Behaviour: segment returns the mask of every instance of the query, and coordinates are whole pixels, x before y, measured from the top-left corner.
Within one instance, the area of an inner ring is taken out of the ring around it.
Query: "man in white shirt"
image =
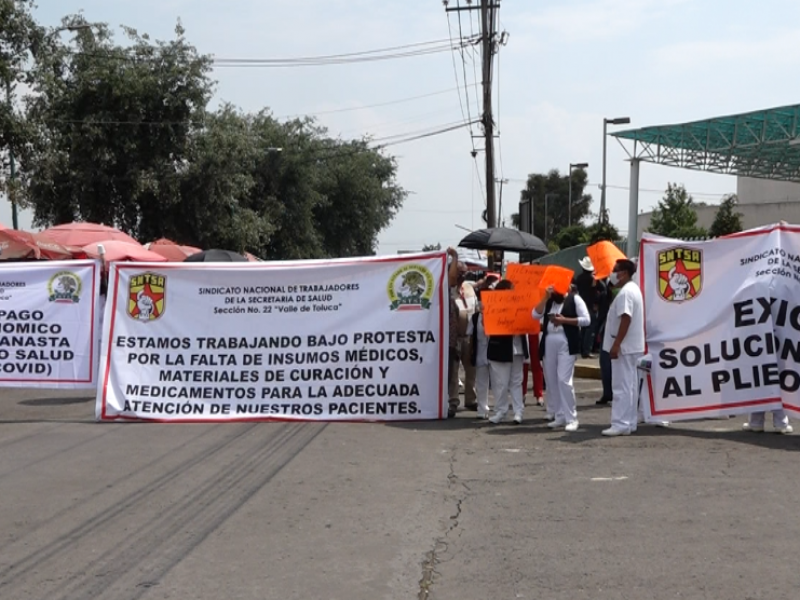
[[[627,259],[619,259],[615,265],[609,281],[620,288],[609,309],[602,349],[610,354],[612,369],[612,388],[613,398],[610,428],[603,430],[602,434],[606,436],[630,435],[637,428],[638,388],[637,361],[644,354],[645,346],[643,301],[640,289],[632,279],[637,270],[635,264]]]

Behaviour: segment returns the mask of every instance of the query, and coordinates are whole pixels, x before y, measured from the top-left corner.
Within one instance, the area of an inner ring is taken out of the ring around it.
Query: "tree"
[[[664,197],[659,203],[657,209],[653,211],[648,231],[662,236],[678,238],[690,238],[705,237],[708,233],[701,227],[697,226],[697,215],[692,197],[688,194],[683,185],[675,184],[669,184]]]
[[[427,244],[423,246],[422,251],[423,252],[433,251],[437,251],[441,250],[441,243],[436,243],[438,244]]]
[[[562,229],[555,238],[557,245],[562,249],[564,249],[586,243],[588,240],[587,227],[581,224],[578,224]]]
[[[202,120],[212,89],[209,58],[202,56],[185,40],[183,27],[177,25],[173,41],[151,43],[149,37],[125,28],[126,46],[116,44],[106,25],[87,26],[81,15],[64,18],[64,27],[85,27],[76,33],[74,51],[55,38],[40,52],[32,80],[33,94],[28,97],[28,118],[36,127],[36,138],[22,161],[28,199],[33,206],[36,224],[62,223],[78,219],[117,225],[137,237],[147,238],[161,229],[164,216],[179,198],[180,176],[185,169],[191,135]]]
[[[11,149],[17,154],[30,141],[29,132],[23,115],[14,108],[13,96],[18,83],[28,81],[26,68],[31,56],[39,47],[45,36],[44,29],[36,23],[31,13],[34,6],[33,0],[0,0],[0,97],[4,98],[0,102],[0,150],[3,154],[2,171],[3,188],[8,191],[7,175]]]
[[[39,226],[81,220],[112,224],[144,241],[165,237],[190,245],[246,251],[268,259],[320,258],[374,254],[378,233],[390,223],[407,195],[396,179],[395,159],[371,147],[367,141],[329,138],[327,131],[308,118],[279,122],[266,109],[252,115],[227,104],[212,112],[206,108],[214,85],[209,78],[210,60],[188,43],[179,24],[173,41],[152,43],[148,37],[126,28],[127,45],[116,45],[106,25],[86,27],[82,15],[64,19],[64,25],[77,30],[74,50],[54,37],[37,56],[27,108],[28,121],[35,125],[35,135],[22,158],[25,191]]]
[[[583,193],[588,181],[585,169],[572,170],[572,205],[571,218],[568,210],[569,192],[569,177],[561,175],[556,168],[545,174],[529,174],[525,188],[521,192],[521,200],[532,202],[533,208],[534,235],[547,240],[556,239],[561,230],[567,228],[570,221],[574,225],[578,225],[589,215],[592,199],[591,195]],[[519,225],[519,214],[512,215],[512,223]]]
[[[588,227],[586,232],[587,238],[587,243],[591,245],[599,241],[605,240],[615,242],[621,239],[618,229],[609,222],[608,210],[606,209],[604,213],[599,220]]]
[[[708,232],[710,236],[716,237],[730,234],[742,231],[743,228],[741,219],[743,214],[734,211],[739,199],[736,194],[731,194],[724,197],[716,212],[715,218]]]

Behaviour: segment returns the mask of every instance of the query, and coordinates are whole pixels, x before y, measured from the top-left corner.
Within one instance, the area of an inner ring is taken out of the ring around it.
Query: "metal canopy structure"
[[[800,104],[681,124],[647,127],[610,134],[620,140],[634,140],[633,158],[652,163],[703,171],[748,177],[794,182],[800,182]]]

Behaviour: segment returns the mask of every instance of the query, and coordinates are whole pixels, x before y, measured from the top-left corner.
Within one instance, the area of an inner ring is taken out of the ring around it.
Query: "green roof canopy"
[[[800,132],[799,128],[800,104],[681,124],[656,126],[613,133],[616,138],[634,140],[641,147],[633,154],[644,161],[690,169],[742,176],[796,182],[800,182]]]

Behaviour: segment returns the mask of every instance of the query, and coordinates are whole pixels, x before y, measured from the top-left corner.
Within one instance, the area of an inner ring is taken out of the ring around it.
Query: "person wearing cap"
[[[596,329],[598,312],[597,283],[594,276],[594,267],[590,258],[586,256],[579,260],[582,272],[576,276],[575,281],[578,293],[589,311],[590,319],[590,323],[586,326],[581,328],[581,354],[583,358],[590,358],[594,345],[594,336]]]
[[[554,419],[548,426],[554,429],[562,427],[569,432],[577,431],[579,424],[577,415],[575,394],[573,384],[574,368],[577,357],[581,351],[580,328],[589,325],[590,319],[587,307],[579,294],[569,291],[565,294],[561,294],[549,286],[544,297],[532,313],[533,318],[541,320],[542,338],[540,344],[540,355],[543,361],[544,374],[547,391],[545,399],[548,414],[554,415]]]

